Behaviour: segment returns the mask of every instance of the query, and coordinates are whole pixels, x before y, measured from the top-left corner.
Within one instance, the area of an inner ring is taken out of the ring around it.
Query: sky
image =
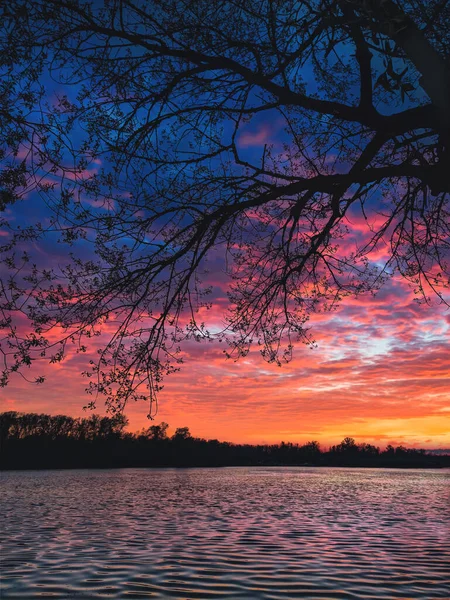
[[[339,442],[346,436],[381,446],[391,443],[423,448],[450,448],[450,310],[435,300],[429,305],[420,305],[415,294],[405,281],[393,278],[375,295],[367,294],[347,299],[332,313],[313,315],[310,324],[316,347],[299,344],[290,363],[279,367],[265,362],[256,349],[237,362],[224,358],[224,343],[191,341],[183,346],[184,364],[179,372],[168,377],[160,395],[155,422],[167,421],[172,432],[178,427],[188,426],[194,436],[249,443],[304,442],[316,440],[325,446]],[[91,347],[87,355],[70,354],[58,365],[37,364],[31,369],[30,378],[45,374],[46,382],[40,386],[32,385],[16,374],[8,386],[0,390],[1,410],[86,416],[83,406],[91,399],[85,393],[86,381],[81,375],[96,349]],[[267,116],[244,127],[237,141],[244,156],[260,156],[265,143],[281,144],[279,123]],[[217,256],[210,267],[214,301],[211,310],[201,316],[215,331],[223,328],[226,303],[226,285],[221,259]],[[42,206],[36,197],[30,196],[7,212],[10,223],[24,223],[41,217]],[[148,406],[144,401],[126,406],[130,430],[135,431],[152,424],[147,420]],[[60,248],[53,239],[33,248],[43,264],[54,265],[60,258]],[[360,245],[364,236],[361,215],[352,212],[349,216],[351,233],[346,240],[347,247]],[[104,414],[100,399],[96,412]]]
[[[314,349],[299,343],[291,363],[279,367],[265,362],[256,350],[237,362],[224,358],[224,344],[217,342],[190,342],[183,347],[184,364],[179,372],[166,378],[164,388],[159,397],[158,412],[154,422],[168,421],[172,433],[177,427],[188,426],[194,436],[247,443],[304,442],[317,439],[324,446],[339,442],[346,436],[381,446],[391,443],[413,447],[450,448],[450,379],[449,356],[450,311],[434,302],[431,306],[419,304],[413,292],[403,280],[392,280],[376,294],[345,299],[335,312],[314,315],[310,321],[311,332],[317,344]],[[84,392],[86,381],[80,374],[95,349],[87,356],[70,353],[63,363],[55,365],[37,364],[31,369],[30,376],[47,375],[47,382],[36,387],[15,375],[8,387],[1,390],[1,409],[78,416],[86,416],[83,406],[91,399]],[[223,325],[226,287],[217,261],[215,275],[216,285],[213,308],[199,316],[217,330]],[[149,408],[143,401],[129,404],[126,409],[130,431],[136,431],[151,424],[146,417]],[[96,412],[101,414],[105,411],[100,399]]]
[[[298,344],[291,362],[281,367],[266,363],[255,349],[237,362],[224,358],[224,344],[217,342],[189,342],[183,346],[183,364],[181,371],[166,378],[164,388],[160,394],[155,422],[167,421],[172,432],[178,427],[188,426],[194,436],[242,443],[277,443],[281,441],[301,443],[317,439],[324,447],[339,442],[346,436],[381,446],[391,443],[411,447],[450,448],[450,310],[435,300],[429,305],[420,304],[411,287],[399,278],[390,281],[375,295],[369,294],[344,299],[335,312],[312,315],[309,325],[317,347]],[[28,383],[17,374],[6,388],[1,389],[1,410],[87,416],[83,408],[92,398],[85,393],[86,381],[81,375],[90,357],[95,357],[95,348],[91,347],[87,355],[68,354],[63,363],[56,365],[36,364],[26,377],[46,376],[46,382],[39,386]],[[219,253],[210,262],[210,278],[214,287],[212,308],[199,315],[215,331],[223,329],[227,283]],[[240,138],[240,146],[247,152],[256,151],[273,136],[273,126],[261,120],[245,129]],[[32,222],[45,210],[37,197],[32,195],[6,212],[10,223]],[[149,426],[146,402],[136,402],[125,407],[130,431],[136,431]],[[54,265],[61,261],[61,247],[51,238],[32,249],[43,264]],[[354,211],[349,214],[350,235],[345,240],[347,250],[362,243],[367,232],[360,213]],[[105,409],[100,398],[96,412],[104,415]],[[382,245],[376,258],[382,260],[384,252]]]
[[[156,422],[167,421],[172,432],[178,427],[188,426],[194,436],[247,443],[305,442],[315,440],[325,446],[339,442],[346,436],[381,446],[391,443],[413,447],[450,448],[450,310],[435,300],[429,305],[420,304],[411,287],[400,278],[389,281],[376,295],[369,294],[344,299],[335,312],[313,315],[309,324],[316,348],[298,344],[291,362],[281,367],[266,363],[255,349],[237,362],[224,358],[224,344],[217,342],[189,342],[183,346],[183,364],[181,371],[166,378],[164,389],[160,394]],[[81,375],[90,357],[95,357],[95,347],[86,355],[69,354],[63,363],[56,365],[36,364],[26,376],[46,375],[46,383],[37,387],[18,376],[13,377],[9,386],[1,390],[1,409],[78,416],[87,416],[83,408],[91,398],[84,392],[87,382]],[[216,331],[223,328],[227,285],[219,252],[210,262],[210,278],[214,287],[212,308],[198,316]],[[8,209],[7,218],[12,223],[24,223],[35,220],[45,210],[34,195]],[[245,151],[257,150],[274,135],[271,126],[263,121],[243,131],[239,141]],[[131,432],[151,425],[147,418],[148,407],[144,401],[127,405],[126,411]],[[33,248],[41,263],[54,266],[61,261],[61,248],[52,238]],[[362,243],[367,232],[360,213],[354,211],[349,214],[350,235],[345,239],[346,249]],[[105,410],[100,398],[95,412],[103,414]],[[385,258],[382,245],[377,259]]]

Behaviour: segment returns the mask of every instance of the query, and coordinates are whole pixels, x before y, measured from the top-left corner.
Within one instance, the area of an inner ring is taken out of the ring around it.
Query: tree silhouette
[[[332,447],[332,450],[337,453],[354,453],[359,451],[359,449],[354,438],[347,437],[338,445]]]
[[[115,329],[91,369],[91,393],[104,393],[111,408],[121,409],[129,398],[155,397],[164,374],[178,367],[180,342],[211,337],[196,312],[208,303],[207,259],[220,255],[231,282],[224,334],[228,334],[228,354],[240,357],[255,343],[266,360],[279,362],[290,359],[294,341],[313,342],[306,325],[312,311],[333,309],[343,297],[378,289],[389,277],[401,274],[426,301],[432,291],[444,302],[443,288],[448,284],[450,152],[449,4],[443,1],[347,0],[223,0],[212,3],[205,0],[121,0],[97,2],[78,0],[19,0],[3,7],[0,104],[4,168],[0,181],[0,205],[6,207],[32,190],[42,195],[51,213],[50,223],[16,230],[5,217],[2,225],[11,231],[2,248],[9,275],[2,287],[1,351],[5,359],[2,382],[43,353],[53,361],[62,360],[68,341],[77,341],[80,352],[108,318]],[[95,254],[86,260],[75,254],[67,266],[53,269],[35,264],[23,250],[55,229],[68,244],[95,244]],[[263,122],[271,129],[255,149],[244,141]],[[31,320],[33,332],[21,336],[14,317],[22,312]],[[357,239],[352,218],[359,213],[366,232]],[[46,334],[62,326],[59,347]],[[384,263],[371,259],[380,249],[388,255]]]
[[[192,437],[188,427],[180,427],[182,428],[177,428],[173,436],[172,435],[172,440],[177,441],[184,441],[191,438]]]
[[[450,463],[450,451],[444,451],[439,455],[416,449],[388,446],[385,451],[369,444],[357,444],[350,438],[345,438],[343,442],[323,451],[316,440],[303,445],[288,443],[265,445],[236,444],[193,437],[187,427],[178,428],[173,436],[157,437],[140,432],[135,434],[124,431],[116,415],[109,418],[109,434],[99,433],[98,423],[108,421],[95,415],[87,419],[74,419],[70,417],[7,412],[0,414],[0,468],[6,469],[100,467],[189,466],[262,465],[272,466],[313,465],[388,467],[448,467]],[[165,432],[168,426],[165,422],[155,426]],[[55,435],[62,421],[66,423],[65,429]]]
[[[153,425],[148,428],[144,435],[148,438],[157,441],[159,441],[167,439],[167,430],[169,426],[166,422],[163,422],[158,425]]]

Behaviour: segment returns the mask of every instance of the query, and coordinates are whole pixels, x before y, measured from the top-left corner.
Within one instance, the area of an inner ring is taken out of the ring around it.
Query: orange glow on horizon
[[[171,431],[187,425],[195,436],[226,441],[252,443],[303,442],[317,440],[324,446],[340,442],[345,436],[352,436],[359,442],[373,443],[382,447],[389,443],[428,448],[450,448],[450,442],[450,318],[448,312],[416,305],[404,285],[396,283],[376,296],[348,300],[337,313],[316,315],[312,320],[313,331],[319,347],[313,351],[300,344],[291,363],[282,367],[265,363],[256,350],[238,362],[224,359],[224,344],[190,342],[184,347],[185,363],[181,371],[167,378],[165,388],[159,397],[159,411],[154,422],[168,421]],[[49,381],[42,386],[34,387],[17,377],[2,393],[2,410],[86,416],[81,407],[90,400],[84,393],[86,382],[79,374],[85,367],[86,356],[73,354],[55,368],[49,365],[44,369]],[[148,409],[143,402],[127,406],[131,432],[150,425],[146,417]],[[221,323],[221,313],[219,301],[210,313],[210,323]],[[38,375],[43,371],[39,366],[32,368]],[[96,412],[104,413],[100,400]]]

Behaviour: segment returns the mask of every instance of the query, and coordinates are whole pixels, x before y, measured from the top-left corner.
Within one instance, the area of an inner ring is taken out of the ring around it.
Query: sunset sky
[[[190,342],[183,347],[184,364],[179,372],[167,378],[160,396],[156,422],[167,421],[173,433],[176,427],[188,426],[193,435],[237,442],[302,442],[317,440],[326,446],[341,441],[345,435],[382,446],[390,442],[410,446],[432,448],[450,448],[450,310],[433,298],[430,305],[419,305],[417,297],[405,281],[393,279],[375,295],[366,294],[356,298],[345,298],[335,312],[315,315],[310,320],[311,334],[317,345],[314,349],[300,343],[296,348],[292,362],[281,367],[266,363],[255,348],[247,357],[236,362],[224,358],[224,343]],[[85,416],[82,408],[90,399],[84,392],[87,382],[81,375],[91,357],[95,357],[95,347],[86,355],[71,354],[59,365],[36,364],[30,371],[31,378],[44,374],[47,379],[44,385],[35,386],[14,375],[9,386],[0,390],[2,410]],[[237,138],[243,158],[260,156],[265,144],[271,144],[274,154],[283,152],[283,125],[266,113],[242,127]],[[213,296],[213,308],[200,316],[215,332],[223,328],[227,285],[219,248],[209,265]],[[23,225],[47,218],[46,209],[37,197],[32,195],[6,211],[9,223]],[[361,214],[356,209],[349,212],[348,224],[350,231],[340,251],[361,247],[369,232]],[[43,265],[56,266],[63,260],[64,253],[54,238],[46,240],[31,250]],[[148,426],[148,406],[143,402],[128,405],[126,411],[132,432]],[[372,260],[381,264],[388,255],[388,244],[380,246]],[[105,412],[100,398],[96,412]],[[6,229],[0,235],[8,236]]]
[[[387,284],[378,294],[344,299],[339,309],[331,314],[316,314],[311,320],[311,330],[318,348],[298,344],[292,363],[280,367],[265,363],[256,349],[238,363],[224,358],[224,343],[190,342],[183,350],[184,364],[180,372],[168,377],[159,399],[159,409],[155,422],[167,421],[172,432],[176,427],[188,426],[196,436],[239,442],[303,442],[314,439],[325,445],[338,442],[346,435],[382,446],[390,442],[418,447],[443,448],[450,446],[450,312],[435,301],[429,306],[417,304],[415,295],[405,282],[396,279]],[[48,380],[41,387],[26,383],[17,375],[2,392],[2,409],[78,416],[87,415],[81,408],[91,399],[83,392],[87,381],[79,374],[86,366],[89,356],[72,354],[60,365],[35,365],[29,375],[45,374]],[[210,266],[215,298],[213,308],[200,316],[214,328],[220,329],[224,322],[226,280],[218,257]],[[148,406],[143,402],[128,405],[126,412],[132,432],[148,425]],[[49,242],[37,250],[51,265],[58,261],[58,247]],[[13,220],[39,209],[23,203],[8,215]],[[347,243],[356,243],[358,215],[353,214],[353,235]],[[97,412],[104,410],[100,399]]]
[[[346,435],[382,446],[390,442],[410,446],[432,448],[450,448],[450,311],[434,299],[430,306],[418,304],[416,295],[406,282],[398,279],[389,282],[376,296],[368,294],[355,298],[346,298],[335,313],[314,315],[310,321],[311,332],[317,344],[314,350],[303,344],[297,346],[292,362],[281,367],[266,363],[255,348],[247,357],[236,362],[224,358],[224,344],[217,342],[190,343],[183,348],[184,364],[179,372],[166,379],[155,422],[167,421],[172,432],[176,427],[187,426],[195,436],[238,442],[302,442],[317,440],[325,445],[339,442]],[[92,398],[84,393],[87,382],[81,375],[90,356],[95,357],[95,347],[88,355],[70,355],[59,365],[37,364],[30,371],[31,378],[43,374],[47,377],[45,384],[38,386],[26,382],[18,376],[14,377],[9,386],[1,390],[2,410],[85,416],[83,406]],[[209,264],[214,301],[212,309],[199,316],[216,331],[223,329],[227,283],[219,253]],[[266,141],[274,139],[274,123],[258,122],[244,130],[239,141],[243,151],[258,151]],[[34,195],[6,212],[11,223],[31,223],[45,210],[38,199]],[[132,432],[148,426],[148,406],[141,402],[128,405],[126,411]],[[367,230],[361,214],[354,210],[349,217],[351,233],[345,241],[346,246],[361,245]],[[61,247],[52,240],[47,240],[33,251],[46,264],[55,266],[62,260]],[[382,262],[385,257],[382,245],[373,260]],[[96,412],[104,413],[100,398]]]

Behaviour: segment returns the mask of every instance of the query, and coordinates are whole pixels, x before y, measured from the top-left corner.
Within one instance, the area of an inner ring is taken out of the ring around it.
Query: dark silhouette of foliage
[[[345,438],[341,444],[331,447],[328,451],[322,450],[317,442],[313,441],[302,445],[290,443],[263,445],[235,444],[193,437],[187,427],[177,429],[171,438],[166,435],[167,423],[161,423],[135,434],[125,432],[126,419],[120,416],[99,418],[96,414],[86,419],[74,419],[70,417],[7,412],[0,415],[1,447],[1,468],[6,469],[141,467],[295,466],[434,467],[450,467],[450,455],[427,454],[424,450],[419,450],[388,446],[385,451],[368,444],[358,444],[351,438]]]
[[[1,290],[1,351],[5,360],[1,383],[43,354],[55,362],[63,359],[69,341],[77,342],[80,353],[108,319],[117,326],[90,371],[90,392],[104,394],[111,408],[121,410],[128,398],[155,397],[165,373],[179,367],[181,341],[210,338],[196,311],[208,303],[207,260],[220,254],[231,282],[226,328],[229,355],[240,357],[255,343],[267,361],[289,361],[295,340],[314,344],[306,326],[311,312],[332,309],[346,296],[377,290],[390,276],[403,275],[426,302],[432,292],[444,302],[443,287],[448,285],[450,158],[450,7],[441,0],[330,0],[150,1],[18,0],[2,5],[0,109],[4,168],[0,180],[0,209],[33,190],[40,193],[52,213],[49,226],[42,222],[18,231],[6,218],[2,223],[11,233],[3,242],[4,263],[11,273]],[[96,254],[87,260],[75,255],[69,264],[54,269],[34,264],[26,250],[50,231],[57,231],[65,244],[93,242]],[[241,136],[264,121],[271,124],[271,139],[254,151],[247,150]],[[359,211],[366,233],[359,245],[353,237],[352,211]],[[21,337],[14,319],[23,312],[31,322],[33,332]],[[389,256],[383,266],[371,260],[372,252],[384,249]],[[47,336],[57,325],[64,330],[58,347]],[[49,89],[58,88],[56,96],[48,97]]]
[[[149,439],[156,440],[163,440],[167,438],[167,434],[168,424],[163,422],[158,425],[153,425],[142,431],[141,435]]]
[[[184,441],[191,438],[192,437],[188,427],[184,427],[180,428],[177,428],[173,437],[172,436],[172,440],[177,441]]]

